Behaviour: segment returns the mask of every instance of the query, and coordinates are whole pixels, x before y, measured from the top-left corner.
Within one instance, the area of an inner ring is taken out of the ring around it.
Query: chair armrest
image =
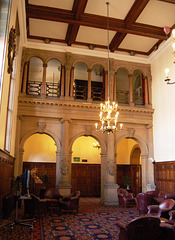
[[[158,213],[159,207],[158,205],[150,205],[146,208],[148,209],[148,213]]]
[[[117,228],[118,227],[121,229],[125,229],[126,226],[127,225],[121,222],[118,222],[117,224]]]
[[[175,210],[173,210],[169,212],[170,218],[169,220],[175,219]]]

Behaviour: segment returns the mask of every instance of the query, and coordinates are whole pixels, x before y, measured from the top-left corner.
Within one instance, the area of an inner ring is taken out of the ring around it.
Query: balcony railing
[[[117,91],[117,102],[120,104],[129,104],[129,91],[120,90],[122,91]]]
[[[29,81],[27,85],[27,95],[32,95],[37,96],[41,95],[41,90],[42,82],[36,81]]]
[[[134,92],[133,95],[133,101],[135,104],[136,105],[144,105],[144,93],[140,92]]]
[[[46,96],[53,97],[59,97],[60,95],[60,85],[57,83],[51,83],[47,82],[46,85]]]

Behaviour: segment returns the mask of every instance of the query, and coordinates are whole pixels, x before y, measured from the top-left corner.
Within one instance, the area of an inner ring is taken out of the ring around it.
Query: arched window
[[[60,95],[60,86],[61,80],[60,82],[61,72],[61,62],[56,59],[52,59],[47,63],[46,80],[46,96],[51,97],[59,97]]]
[[[30,59],[29,66],[29,71],[27,87],[27,94],[30,95],[41,95],[41,90],[43,74],[43,63],[41,59],[37,57],[33,57]]]
[[[103,101],[104,99],[105,80],[105,74],[103,66],[102,66],[98,64],[92,67],[92,71],[91,80],[92,78],[91,87],[91,92],[92,100],[97,101]]]
[[[121,104],[129,104],[129,73],[127,69],[123,68],[119,68],[117,71],[116,78],[116,98],[118,103]]]
[[[137,105],[143,105],[145,104],[144,97],[144,91],[145,93],[144,88],[145,90],[144,81],[144,77],[141,71],[139,70],[135,70],[133,73],[133,100],[136,106]]]
[[[75,64],[74,72],[74,76],[73,91],[73,95],[75,99],[80,99],[85,100],[87,99],[88,81],[88,73],[87,71],[88,69],[85,63],[81,62],[79,62]]]

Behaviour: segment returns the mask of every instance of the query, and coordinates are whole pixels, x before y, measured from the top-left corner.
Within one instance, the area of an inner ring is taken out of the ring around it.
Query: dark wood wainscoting
[[[1,150],[0,151],[0,215],[2,215],[2,201],[4,197],[12,192],[12,181],[14,174],[14,164],[15,158],[11,156],[5,152]]]
[[[78,190],[81,192],[81,196],[86,197],[100,197],[101,189],[101,165],[99,164],[78,164],[72,163],[71,183],[72,187],[72,191],[74,191]]]
[[[165,162],[156,162],[154,163],[155,169],[155,177],[156,189],[159,190],[163,191],[174,192],[175,190],[175,161],[167,161]]]
[[[49,176],[49,182],[47,187],[55,187],[56,175],[56,163],[52,163],[36,162],[23,162],[23,172],[26,169],[30,170],[36,168],[37,168],[38,172],[38,174],[37,174],[39,178],[42,178],[43,173],[47,173]],[[39,194],[40,189],[44,187],[43,186],[42,184],[34,184],[34,181],[31,177],[30,179],[30,192],[34,192],[35,194]]]
[[[117,184],[122,187],[125,187],[123,183],[123,179],[126,175],[130,177],[132,182],[131,184],[131,188],[134,194],[136,194],[142,192],[142,174],[141,165],[137,164],[126,165],[122,165],[118,164],[117,167]]]

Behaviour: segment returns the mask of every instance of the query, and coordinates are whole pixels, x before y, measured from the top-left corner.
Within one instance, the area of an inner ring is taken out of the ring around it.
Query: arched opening
[[[123,68],[119,68],[117,71],[116,78],[116,98],[119,104],[129,104],[129,73],[127,69]]]
[[[101,150],[100,146],[96,139],[92,137],[88,136],[81,136],[74,141],[72,148],[71,172],[71,179],[72,191],[74,191],[78,190],[81,192],[81,196],[88,197],[100,197],[101,187],[101,155],[100,157]]]
[[[145,90],[144,77],[143,73],[139,70],[135,70],[133,73],[133,100],[136,105],[144,105],[145,103]]]
[[[36,169],[37,171],[37,175],[41,180],[43,177],[43,175],[47,174],[49,181],[47,185],[47,187],[55,187],[56,169],[56,152],[57,148],[55,142],[52,137],[46,134],[39,134],[37,133],[32,135],[25,141],[23,149],[24,149],[23,160],[23,170],[27,169],[29,170]],[[44,182],[43,184],[39,183],[35,183],[34,179],[30,178],[30,191],[31,191],[39,195],[39,191],[44,187]]]
[[[94,101],[103,101],[104,99],[105,80],[105,72],[103,66],[102,66],[98,64],[97,64],[92,67],[92,76],[91,74],[92,79],[91,86],[92,84],[91,90],[91,94],[93,102]]]
[[[82,62],[79,62],[75,64],[74,73],[73,92],[73,95],[75,99],[80,99],[85,100],[87,99],[88,83],[88,74],[87,69],[88,71],[86,64]]]
[[[33,57],[30,59],[29,66],[29,71],[27,85],[27,94],[30,95],[37,96],[41,95],[41,91],[43,75],[43,63],[41,59],[37,57]]]
[[[117,183],[120,187],[127,188],[127,184],[126,180],[128,177],[128,183],[130,191],[131,191],[135,194],[136,194],[142,191],[142,179],[141,158],[141,150],[137,142],[133,139],[129,138],[125,138],[120,141],[117,147]],[[129,182],[130,179],[130,184]]]
[[[51,59],[47,64],[46,81],[46,95],[49,97],[59,97],[60,95],[60,87],[61,79],[60,81],[61,75],[61,62],[56,59]]]

